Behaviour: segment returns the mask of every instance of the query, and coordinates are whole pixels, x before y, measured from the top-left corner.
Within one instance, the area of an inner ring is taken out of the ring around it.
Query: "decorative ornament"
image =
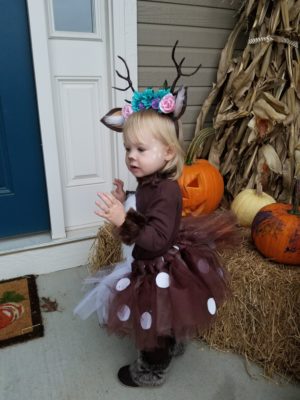
[[[100,121],[109,128],[118,132],[122,132],[124,123],[132,113],[150,109],[155,111],[162,115],[166,115],[173,119],[175,122],[181,117],[185,110],[187,98],[187,89],[183,86],[176,90],[175,89],[177,83],[180,77],[184,76],[188,77],[193,75],[198,71],[201,66],[201,64],[193,71],[190,73],[183,73],[182,68],[185,58],[182,58],[180,62],[178,63],[175,58],[175,53],[178,42],[178,39],[172,49],[172,61],[174,62],[177,73],[177,75],[171,86],[169,88],[167,81],[164,82],[163,87],[156,90],[150,87],[140,92],[135,90],[130,76],[130,72],[126,61],[120,56],[117,57],[124,63],[126,69],[127,75],[123,75],[118,71],[115,72],[121,79],[125,80],[128,84],[126,88],[112,87],[118,90],[125,91],[131,89],[133,93],[131,100],[126,100],[126,104],[121,108],[115,108],[108,112]]]

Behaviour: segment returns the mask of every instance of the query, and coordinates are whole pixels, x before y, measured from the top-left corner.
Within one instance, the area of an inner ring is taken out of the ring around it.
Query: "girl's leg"
[[[118,377],[121,382],[127,386],[137,387],[140,386],[160,386],[165,382],[167,371],[172,359],[172,353],[171,349],[172,345],[172,338],[166,337],[168,338],[160,338],[161,346],[158,348],[151,351],[141,351],[139,357],[134,363],[121,368],[118,373]]]
[[[173,337],[171,340],[170,351],[172,356],[175,357],[183,355],[186,349],[187,345],[187,343],[183,341],[181,342],[177,342]]]

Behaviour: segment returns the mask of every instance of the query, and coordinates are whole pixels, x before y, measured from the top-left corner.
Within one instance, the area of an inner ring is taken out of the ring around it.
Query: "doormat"
[[[44,332],[44,327],[43,327],[36,282],[34,274],[0,282],[0,348],[13,344],[29,340],[43,336]]]

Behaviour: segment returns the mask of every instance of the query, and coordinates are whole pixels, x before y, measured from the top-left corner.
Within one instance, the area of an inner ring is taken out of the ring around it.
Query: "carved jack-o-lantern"
[[[198,159],[190,165],[185,165],[181,176],[178,181],[182,193],[183,201],[183,216],[192,215],[208,214],[217,208],[222,198],[224,191],[224,183],[223,178],[217,168],[216,168],[205,159]]]

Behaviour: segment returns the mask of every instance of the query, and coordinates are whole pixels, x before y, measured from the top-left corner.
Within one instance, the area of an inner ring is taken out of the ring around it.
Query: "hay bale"
[[[271,262],[261,256],[254,248],[250,236],[250,230],[244,230],[245,238],[240,248],[233,252],[227,252],[223,254],[227,268],[230,273],[232,295],[220,309],[216,323],[201,337],[211,346],[217,349],[234,351],[259,364],[263,369],[265,374],[271,377],[278,374],[287,379],[300,380],[300,272],[299,268]]]
[[[103,267],[106,266],[112,265],[122,260],[123,257],[122,252],[121,242],[119,238],[114,233],[114,226],[109,223],[104,223],[99,229],[96,237],[92,245],[89,255],[89,272],[93,274]]]

